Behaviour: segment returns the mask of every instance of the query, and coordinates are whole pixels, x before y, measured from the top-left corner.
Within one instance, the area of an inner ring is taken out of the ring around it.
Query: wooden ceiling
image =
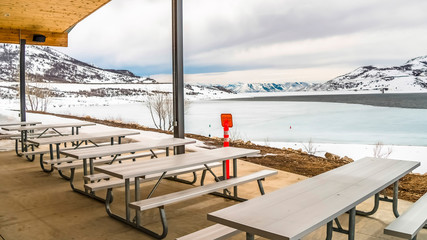
[[[82,20],[110,1],[111,0],[0,0],[0,43],[14,43],[19,44],[20,39],[26,39],[26,44],[56,46],[68,46],[68,34],[75,25]],[[46,36],[46,41],[42,43],[38,42],[33,42],[33,34],[40,34]]]

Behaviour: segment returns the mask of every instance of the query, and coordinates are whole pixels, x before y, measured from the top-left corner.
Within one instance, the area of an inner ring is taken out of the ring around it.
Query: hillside
[[[273,92],[290,92],[305,91],[309,91],[315,87],[320,85],[315,83],[297,82],[275,83],[247,83],[239,82],[239,83],[223,85],[214,84],[206,85],[205,86],[221,87],[230,91],[237,93],[261,93],[266,92],[270,93]],[[205,84],[200,84],[203,85]]]
[[[340,76],[325,83],[313,89],[314,90],[323,90],[327,91],[344,90],[362,91],[367,90],[379,90],[399,92],[400,91],[427,91],[427,56],[422,56],[410,60],[401,66],[387,67],[382,67],[367,66],[361,67],[347,74]]]
[[[243,78],[239,83],[221,84],[206,83],[186,84],[186,94],[198,98],[217,98],[231,94],[242,93],[302,92],[319,91],[365,91],[418,92],[427,90],[427,55],[409,60],[401,66],[386,67],[364,66],[344,75],[335,78],[325,83],[290,82],[274,83],[264,83],[262,78],[259,83],[245,83]],[[137,76],[128,70],[103,69],[78,60],[49,47],[27,45],[26,50],[26,70],[28,82],[35,82],[57,84],[63,83],[83,84],[79,87],[60,87],[63,92],[73,93],[78,92],[82,93],[88,88],[85,84],[100,84],[98,87],[92,86],[86,96],[101,96],[105,92],[106,96],[127,95],[136,95],[148,93],[152,91],[161,91],[172,92],[172,87],[168,84],[158,87],[143,87],[138,91],[129,86],[128,90],[116,90],[127,87],[107,86],[101,84],[137,84],[156,83],[155,79]],[[19,76],[19,45],[1,44],[0,49],[0,96],[13,96]],[[95,90],[94,89],[106,88],[111,90]],[[14,83],[14,86],[6,84],[7,82]],[[56,96],[62,96],[59,92]]]
[[[71,83],[149,83],[156,82],[151,79],[143,78],[135,75],[131,72],[126,70],[118,70],[104,69],[79,61],[49,47],[28,45],[26,48],[26,68],[27,78],[33,81],[40,82]],[[19,45],[7,44],[0,44],[0,81],[16,82],[19,76]]]

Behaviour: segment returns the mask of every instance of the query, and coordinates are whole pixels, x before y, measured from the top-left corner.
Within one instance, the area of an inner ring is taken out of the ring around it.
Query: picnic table
[[[28,126],[8,126],[2,127],[3,130],[12,131],[17,131],[21,132],[21,151],[26,153],[27,149],[27,145],[26,143],[28,139],[27,136],[27,132],[30,131],[38,130],[42,130],[42,132],[34,136],[34,138],[39,138],[43,136],[49,129],[51,129],[56,133],[61,136],[65,135],[56,129],[72,127],[71,128],[72,135],[77,134],[78,136],[79,130],[82,126],[91,126],[96,125],[95,123],[83,122],[74,122],[74,123],[52,124],[44,124]],[[23,155],[18,152],[18,144],[15,144],[15,150],[18,156],[19,156]],[[16,143],[18,143],[18,140],[16,140]]]
[[[19,121],[14,121],[16,122],[8,122],[0,123],[0,127],[12,126],[21,125],[21,126],[28,125],[32,125],[41,124],[41,122],[35,121],[27,121],[23,122]]]
[[[254,239],[255,234],[269,239],[299,239],[323,225],[327,224],[327,239],[331,239],[333,230],[348,234],[348,239],[354,239],[355,231],[355,213],[368,214],[373,214],[378,206],[379,192],[394,183],[393,210],[397,215],[398,180],[420,165],[420,162],[372,158],[364,158],[354,162],[273,192],[257,198],[208,214],[207,219],[220,224],[246,232],[247,239]],[[356,211],[356,206],[375,194],[375,207],[370,213]],[[334,229],[332,221],[337,221],[337,217],[349,211],[349,229],[345,230],[340,227]]]
[[[137,131],[125,130],[116,130],[112,131],[106,131],[91,133],[82,133],[78,135],[74,135],[60,136],[45,138],[40,138],[28,139],[27,141],[37,146],[44,145],[49,145],[50,160],[54,160],[54,144],[55,146],[56,154],[56,158],[60,160],[60,145],[69,142],[74,143],[73,149],[77,149],[84,143],[91,143],[96,147],[100,146],[94,141],[101,139],[110,138],[110,144],[114,146],[114,138],[118,137],[118,144],[121,144],[121,139],[127,136],[141,134]],[[40,160],[40,164],[43,171],[48,172],[52,172],[53,168],[51,163],[51,169],[45,169],[43,163],[43,155],[41,155]]]
[[[60,135],[64,135],[62,133],[57,130],[57,129],[62,128],[66,128],[71,127],[73,136],[75,134],[79,134],[79,129],[83,126],[91,126],[96,125],[95,123],[85,122],[75,122],[71,123],[53,124],[44,124],[29,126],[6,126],[1,128],[8,131],[20,131],[39,130],[43,130],[43,132],[39,134],[39,137],[43,135],[45,133],[50,129],[51,129]]]
[[[237,158],[245,157],[250,155],[259,154],[259,150],[237,148],[231,147],[216,149],[177,155],[171,157],[159,158],[152,161],[145,161],[138,163],[134,163],[115,165],[96,166],[94,170],[125,180],[125,202],[126,216],[124,218],[111,212],[110,203],[109,199],[111,195],[112,188],[107,191],[106,210],[109,216],[115,219],[125,223],[150,235],[157,238],[164,238],[167,233],[167,226],[166,217],[164,211],[163,204],[172,203],[184,199],[190,199],[193,195],[197,196],[204,193],[209,193],[214,187],[207,190],[202,187],[201,192],[191,192],[175,193],[170,196],[166,196],[161,199],[162,204],[156,200],[150,203],[148,207],[145,208],[136,202],[140,200],[140,180],[151,174],[160,174],[157,182],[151,191],[148,195],[147,200],[149,199],[167,172],[196,166],[203,165],[208,168],[207,164],[224,161],[228,159],[233,159],[233,173],[232,180],[237,179]],[[131,217],[131,208],[142,210],[159,206],[161,219],[163,227],[163,233],[158,234],[142,226],[139,212],[135,213],[135,222]],[[131,204],[130,195],[130,182],[133,177],[135,184],[135,199],[136,203]],[[237,185],[234,188],[234,194],[237,198]],[[278,172],[272,171],[266,175]],[[216,180],[220,183],[219,179],[215,176]],[[246,178],[243,182],[248,182]],[[225,188],[220,186],[220,189]]]
[[[19,121],[16,121],[12,122],[6,122],[0,123],[0,127],[15,126],[19,125],[21,126],[32,125],[41,124],[41,122],[33,121],[25,121],[23,122]],[[21,138],[23,133],[18,133],[20,134],[9,134],[1,135],[0,137],[3,138],[11,138],[21,136]]]
[[[195,143],[196,141],[191,139],[169,138],[164,139],[160,139],[152,140],[148,142],[140,142],[116,145],[108,146],[103,146],[95,148],[90,148],[67,150],[60,150],[60,153],[67,156],[72,157],[76,159],[83,160],[83,175],[94,174],[94,163],[95,159],[104,157],[108,157],[113,156],[112,160],[108,162],[111,164],[122,154],[129,153],[133,154],[140,151],[145,151],[149,150],[153,156],[158,157],[153,150],[154,149],[166,148],[166,155],[169,155],[169,147],[181,146],[183,145]],[[97,199],[94,195],[89,193],[85,190],[83,191],[74,187],[74,178],[75,168],[71,168],[70,186],[73,190],[77,192]],[[89,160],[89,173],[88,170],[88,164],[87,160]],[[120,164],[117,166],[121,166],[125,164]],[[84,183],[87,183],[86,179]]]

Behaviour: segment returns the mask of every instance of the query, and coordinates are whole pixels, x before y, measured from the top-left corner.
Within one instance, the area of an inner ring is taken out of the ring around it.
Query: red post
[[[224,140],[223,147],[229,147],[229,125],[227,119],[224,123]],[[229,160],[226,160],[226,179],[229,179],[230,177]]]

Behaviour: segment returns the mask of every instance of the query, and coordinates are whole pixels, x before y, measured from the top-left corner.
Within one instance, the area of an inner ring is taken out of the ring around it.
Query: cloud
[[[269,81],[276,78],[268,74],[261,74],[265,69],[289,72],[293,69],[303,69],[317,73],[305,75],[314,76],[312,80],[321,79],[329,80],[336,69],[353,69],[363,65],[400,64],[410,58],[427,54],[425,43],[427,39],[427,16],[424,12],[427,7],[427,1],[421,0],[402,1],[398,0],[367,0],[351,1],[327,0],[323,1],[309,0],[184,0],[184,45],[185,71],[195,77],[207,76],[211,73],[219,72],[230,79],[234,76],[240,82],[246,72],[260,71],[260,80]],[[169,74],[171,70],[171,2],[155,0],[121,0],[111,2],[78,24],[70,35],[69,49],[60,49],[78,59],[92,63],[101,67],[130,69],[141,75]],[[292,76],[297,76],[302,72],[296,71]],[[227,75],[228,70],[234,73]]]

